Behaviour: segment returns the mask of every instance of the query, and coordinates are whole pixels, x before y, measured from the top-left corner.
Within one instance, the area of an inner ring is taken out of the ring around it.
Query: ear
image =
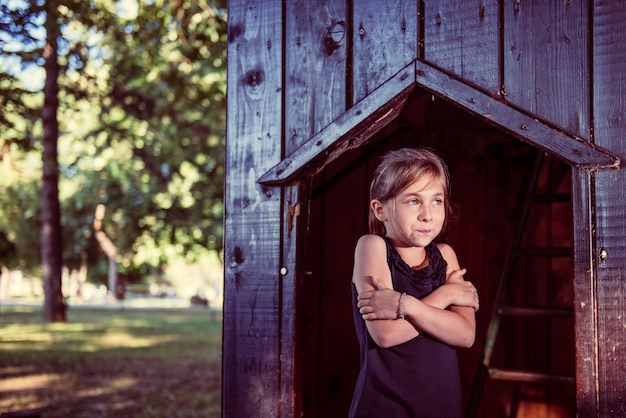
[[[375,199],[370,202],[371,211],[372,210],[376,218],[381,222],[385,222],[387,219],[385,212],[385,210],[383,204],[378,200]]]

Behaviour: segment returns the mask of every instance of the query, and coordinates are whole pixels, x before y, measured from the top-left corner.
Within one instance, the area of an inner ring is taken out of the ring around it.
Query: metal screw
[[[599,254],[600,261],[605,261],[608,257],[608,253],[605,248],[601,248]]]

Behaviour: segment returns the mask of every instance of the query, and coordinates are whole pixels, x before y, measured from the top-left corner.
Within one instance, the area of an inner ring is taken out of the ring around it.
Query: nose
[[[426,222],[432,220],[432,216],[431,209],[428,205],[424,205],[421,212],[419,217],[421,221]]]

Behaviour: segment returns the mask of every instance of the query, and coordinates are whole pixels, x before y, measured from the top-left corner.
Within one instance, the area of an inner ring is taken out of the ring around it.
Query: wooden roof
[[[620,158],[593,144],[589,138],[582,138],[550,125],[502,100],[493,97],[436,68],[421,60],[416,59],[359,102],[342,114],[329,125],[305,142],[259,178],[257,182],[268,185],[279,185],[293,182],[304,175],[311,173],[338,157],[342,152],[359,146],[391,121],[397,117],[411,91],[417,86],[429,91],[486,121],[577,168],[587,169],[620,168]]]

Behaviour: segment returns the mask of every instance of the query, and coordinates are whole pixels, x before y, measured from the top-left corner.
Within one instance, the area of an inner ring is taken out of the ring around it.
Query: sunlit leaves
[[[156,266],[173,256],[192,258],[207,249],[221,249],[223,205],[224,158],[226,1],[174,1],[92,0],[67,2],[58,8],[61,30],[59,49],[62,72],[60,79],[59,138],[60,187],[65,233],[65,260],[70,267],[79,263],[83,254],[88,253],[91,261],[99,254],[92,235],[95,206],[102,204],[106,207],[103,229],[119,249],[121,265],[128,269],[139,268],[144,262]],[[37,144],[41,134],[36,117],[41,95],[27,99],[15,78],[8,74],[0,79],[0,90],[13,92],[0,108],[0,124],[3,116],[11,127],[0,132],[0,142],[13,138],[26,150],[28,143]],[[20,51],[21,64],[39,65],[37,37],[33,34],[31,46]],[[37,12],[6,24],[3,28],[31,24],[35,35],[41,26]],[[0,212],[12,203],[6,199],[1,202]],[[37,191],[33,184],[30,188],[34,197]]]

